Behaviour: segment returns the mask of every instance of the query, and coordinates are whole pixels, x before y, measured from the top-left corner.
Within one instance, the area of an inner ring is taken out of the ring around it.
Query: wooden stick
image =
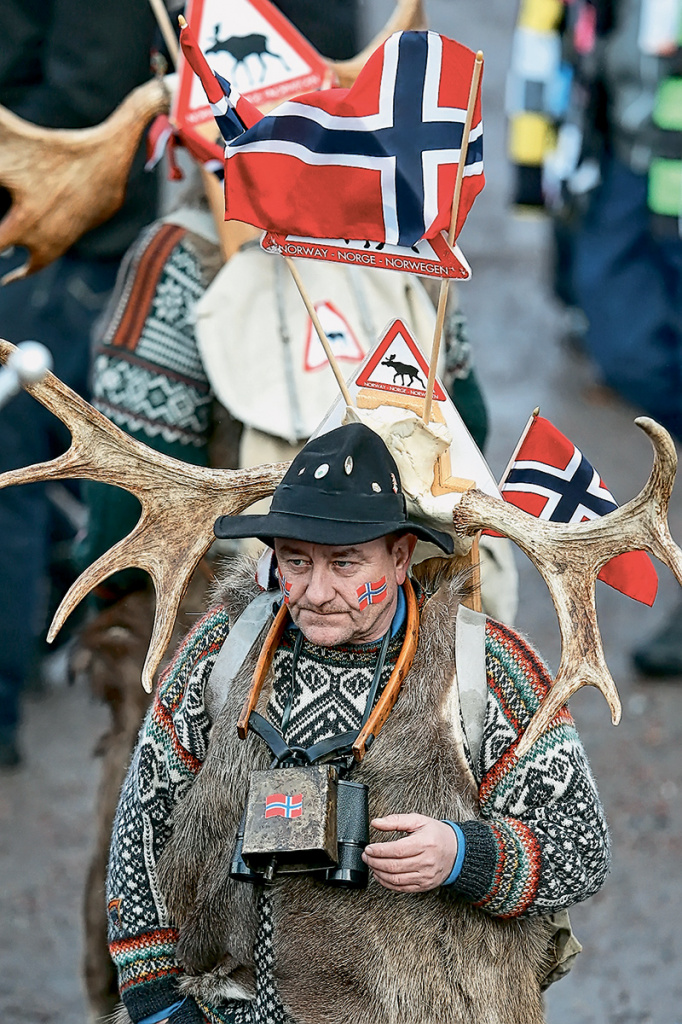
[[[149,0],[150,4],[174,65],[177,69],[179,54],[179,45],[172,24],[169,14],[162,0]]]
[[[352,407],[354,404],[344,378],[327,337],[325,333],[313,304],[309,296],[296,266],[290,257],[284,257],[286,263],[302,298],[326,355],[347,406]]]
[[[526,438],[532,424],[539,414],[539,407],[536,407],[529,418],[509,460],[501,476],[497,487],[501,490],[511,468],[516,460],[519,451]]]
[[[448,235],[448,243],[451,248],[454,244],[468,144],[483,64],[483,53],[479,50],[476,55],[470,89],[454,190],[450,225]],[[440,286],[436,322],[432,347],[430,355],[430,363],[424,403],[423,421],[428,424],[430,417],[434,385],[443,329],[450,282],[450,278],[442,278]]]

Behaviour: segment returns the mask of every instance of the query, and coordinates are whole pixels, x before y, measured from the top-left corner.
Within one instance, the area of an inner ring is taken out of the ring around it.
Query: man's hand
[[[381,831],[401,831],[409,834],[397,841],[373,843],[364,848],[363,858],[381,885],[389,889],[400,892],[424,892],[438,887],[451,873],[457,854],[457,838],[453,829],[443,822],[420,814],[398,814],[376,819],[371,822],[373,827]]]

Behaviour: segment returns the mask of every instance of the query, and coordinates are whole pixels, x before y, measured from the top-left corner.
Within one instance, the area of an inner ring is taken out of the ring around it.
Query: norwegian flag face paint
[[[381,603],[387,597],[387,590],[386,577],[384,576],[379,581],[372,583],[366,583],[357,588],[357,596],[360,609],[364,609],[373,604]]]
[[[279,568],[277,570],[279,579],[280,587],[283,594],[284,603],[288,605],[290,598],[290,594],[292,586],[292,583],[286,580]]]

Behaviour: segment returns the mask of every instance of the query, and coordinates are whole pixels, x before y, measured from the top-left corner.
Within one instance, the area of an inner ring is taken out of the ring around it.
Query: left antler
[[[595,583],[597,575],[606,562],[624,552],[645,549],[665,563],[682,585],[682,551],[671,537],[667,520],[668,506],[677,467],[677,456],[670,434],[652,418],[640,417],[634,421],[650,438],[654,451],[654,464],[649,480],[637,497],[603,517],[579,524],[565,524],[542,521],[510,504],[477,491],[467,491],[453,511],[456,531],[466,536],[484,528],[491,528],[506,535],[524,551],[539,570],[549,589],[559,621],[562,651],[559,669],[553,686],[519,743],[518,756],[525,754],[564,703],[583,685],[593,685],[602,692],[610,707],[614,726],[620,721],[621,707],[617,689],[606,664],[595,607]]]
[[[153,581],[157,596],[154,628],[142,676],[143,688],[151,693],[153,677],[169,642],[179,605],[193,572],[214,539],[213,525],[218,515],[239,513],[258,499],[270,495],[286,470],[287,464],[272,464],[246,470],[221,470],[189,465],[154,451],[122,431],[48,371],[43,381],[25,389],[62,420],[73,435],[70,449],[55,460],[0,474],[0,487],[43,480],[85,478],[125,488],[138,498],[142,506],[141,518],[130,534],[105,553],[76,580],[59,606],[47,637],[52,640],[69,614],[91,589],[118,570],[134,566],[148,571]],[[0,359],[4,362],[16,347],[0,338]]]

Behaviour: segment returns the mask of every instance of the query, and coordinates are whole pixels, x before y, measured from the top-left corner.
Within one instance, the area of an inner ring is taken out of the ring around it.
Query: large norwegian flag
[[[225,147],[226,218],[240,220],[276,233],[319,238],[352,238],[408,246],[449,228],[454,187],[475,58],[473,51],[434,32],[398,32],[372,54],[351,89],[334,89],[307,94],[278,107]],[[468,145],[456,230],[458,234],[474,201],[483,186],[482,131],[479,87]]]
[[[538,518],[555,522],[578,523],[605,515],[617,508],[617,503],[596,471],[578,448],[549,421],[537,415],[532,417],[525,434],[500,484],[500,490],[504,499]],[[654,604],[658,583],[657,574],[647,552],[635,551],[618,555],[603,566],[598,578],[628,596],[648,605]]]

